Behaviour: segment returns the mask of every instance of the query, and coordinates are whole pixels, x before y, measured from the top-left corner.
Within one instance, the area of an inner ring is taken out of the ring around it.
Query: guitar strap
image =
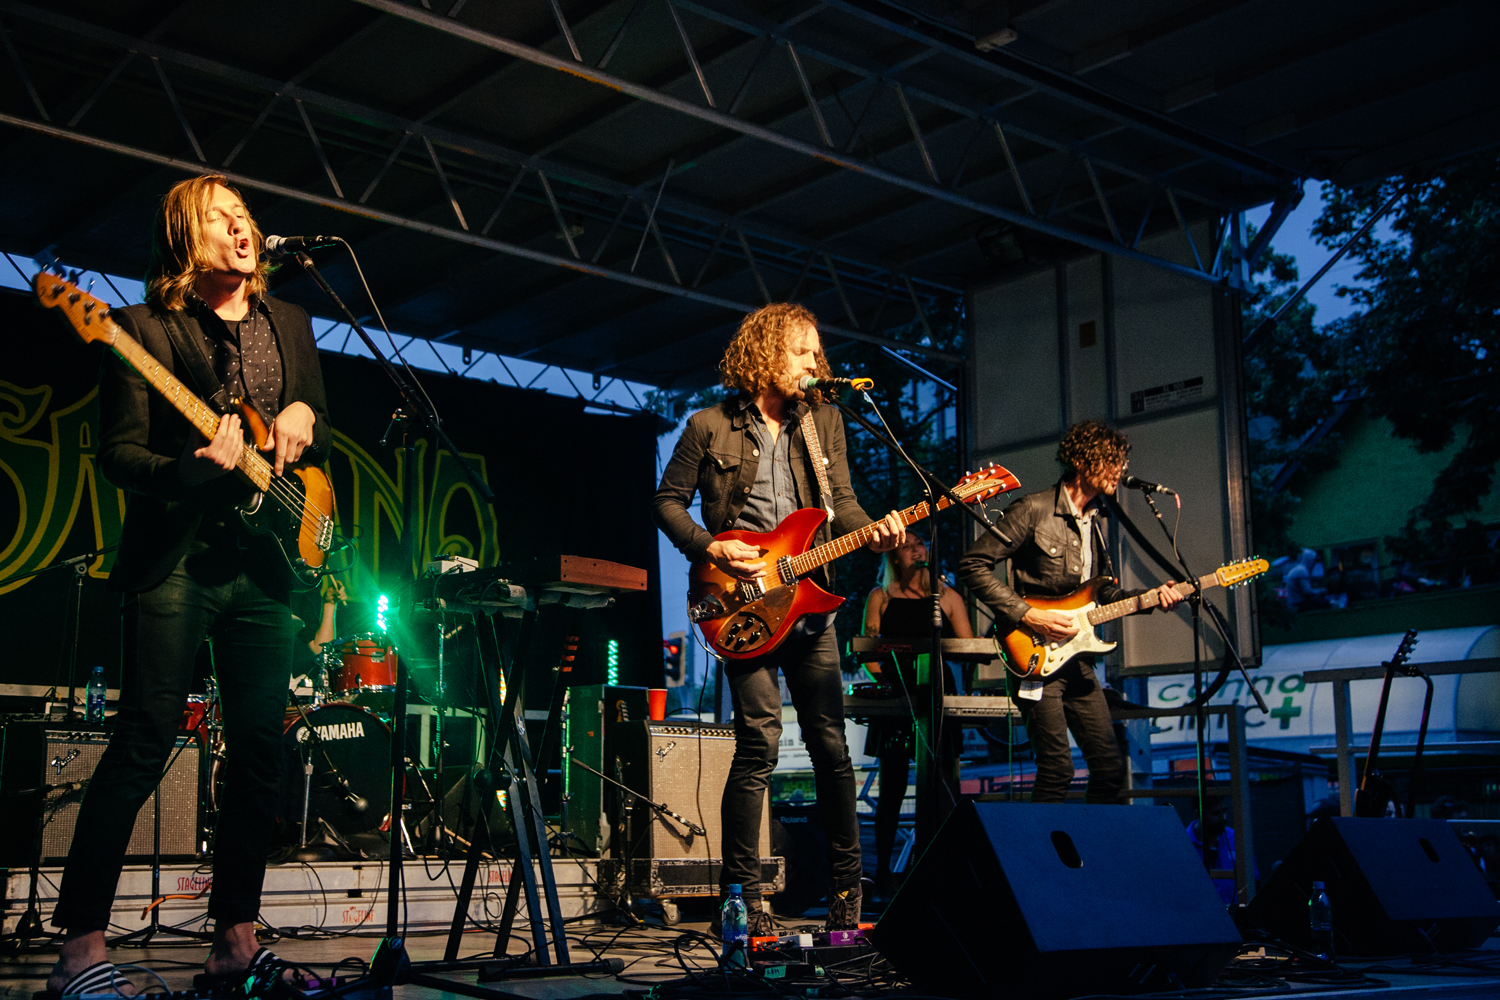
[[[195,337],[183,319],[180,310],[166,309],[161,312],[164,327],[178,354],[184,361],[199,394],[220,414],[229,413],[229,395],[216,374],[201,334]]]
[[[831,501],[831,491],[826,470],[827,461],[824,457],[815,425],[811,408],[806,408],[803,413],[800,421],[806,447],[812,462],[821,500],[820,506],[827,512],[830,524],[835,517]]]

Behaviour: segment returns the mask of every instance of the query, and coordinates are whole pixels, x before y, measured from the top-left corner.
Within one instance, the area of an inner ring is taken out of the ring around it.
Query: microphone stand
[[[944,766],[944,682],[947,668],[942,649],[942,578],[939,568],[937,497],[941,494],[999,540],[1004,539],[985,515],[981,505],[970,505],[964,502],[932,472],[914,461],[895,438],[868,391],[861,391],[864,400],[880,421],[880,429],[856,412],[830,399],[833,406],[873,435],[917,473],[923,485],[932,522],[928,580],[932,603],[930,642],[928,658],[928,728],[932,739],[918,742],[916,747],[918,768],[917,842],[924,847],[936,832],[946,805],[957,805],[957,790]],[[947,804],[939,803],[935,794],[939,787],[947,794]],[[924,749],[928,764],[923,767]]]
[[[1228,657],[1232,657],[1263,714],[1269,713],[1269,708],[1249,677],[1227,623],[1216,606],[1205,600],[1200,579],[1191,571],[1174,542],[1173,553],[1180,567],[1193,587],[1193,593],[1189,598],[1193,624],[1195,700],[1195,715],[1197,770],[1197,795],[1200,845],[1205,863],[1210,864],[1209,848],[1204,831],[1206,812],[1205,761],[1206,745],[1207,705],[1209,698],[1204,694],[1201,658],[1201,609],[1207,607],[1209,619],[1224,642]],[[1141,493],[1162,530],[1170,540],[1172,535],[1165,525],[1162,515],[1149,490],[1142,489]]]
[[[452,442],[426,394],[401,370],[391,363],[319,271],[306,251],[294,255],[306,274],[318,285],[357,334],[397,388],[408,421],[402,426],[407,470],[403,478],[403,533],[408,560],[407,571],[414,579],[419,571],[416,558],[421,542],[415,515],[419,508],[416,493],[417,477],[412,467],[416,452],[411,417],[432,433],[442,448],[449,453],[471,486],[485,502],[494,505],[494,493]],[[392,770],[390,800],[390,844],[387,881],[388,900],[386,934],[379,949],[405,952],[400,933],[402,885],[402,805],[406,740],[406,694],[409,677],[406,657],[398,657],[392,740]]]
[[[117,543],[50,564],[41,568],[13,575],[0,581],[0,587],[55,569],[71,566],[75,572],[73,619],[67,675],[68,693],[65,721],[72,721],[74,712],[76,665],[81,623],[81,607],[83,592],[83,584],[88,572],[87,565],[102,554],[113,551],[119,547]]]

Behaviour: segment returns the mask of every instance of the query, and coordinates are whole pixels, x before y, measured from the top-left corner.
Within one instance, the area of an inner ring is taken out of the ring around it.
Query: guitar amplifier
[[[707,836],[699,836],[681,824],[636,800],[629,849],[620,841],[618,819],[613,856],[662,860],[706,860],[723,858],[720,808],[735,745],[733,726],[685,721],[639,721],[620,725],[614,735],[612,751],[622,760],[626,785],[707,830]],[[771,857],[769,793],[762,807],[758,843],[761,858]]]
[[[5,726],[0,742],[0,798],[10,819],[0,826],[0,865],[17,868],[31,865],[40,823],[41,864],[60,864],[67,859],[82,798],[109,740],[102,732],[66,730],[44,722],[14,722]],[[127,850],[127,858],[149,859],[153,854],[156,799],[161,796],[161,857],[191,859],[200,851],[200,747],[194,737],[183,735],[175,741],[171,768],[137,815]]]

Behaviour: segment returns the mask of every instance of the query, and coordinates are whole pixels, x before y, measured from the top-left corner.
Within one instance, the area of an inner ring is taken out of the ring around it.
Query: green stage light
[[[619,685],[619,645],[617,640],[610,639],[607,645],[607,684],[612,685]]]

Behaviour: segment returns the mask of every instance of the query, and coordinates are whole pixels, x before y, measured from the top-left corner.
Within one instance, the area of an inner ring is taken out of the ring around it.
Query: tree
[[[1325,210],[1314,224],[1314,235],[1327,246],[1341,245],[1391,196],[1405,190],[1390,218],[1393,239],[1365,236],[1350,251],[1361,264],[1357,277],[1363,285],[1339,287],[1338,294],[1349,297],[1363,311],[1330,325],[1330,339],[1339,342],[1341,376],[1364,393],[1371,413],[1389,420],[1396,435],[1412,441],[1420,452],[1438,452],[1458,443],[1458,449],[1391,548],[1402,558],[1430,558],[1446,556],[1454,546],[1471,549],[1474,524],[1456,537],[1453,522],[1475,512],[1493,485],[1495,465],[1500,458],[1500,382],[1496,381],[1495,358],[1500,332],[1500,156],[1486,151],[1420,176],[1397,177],[1350,190],[1324,185]]]

